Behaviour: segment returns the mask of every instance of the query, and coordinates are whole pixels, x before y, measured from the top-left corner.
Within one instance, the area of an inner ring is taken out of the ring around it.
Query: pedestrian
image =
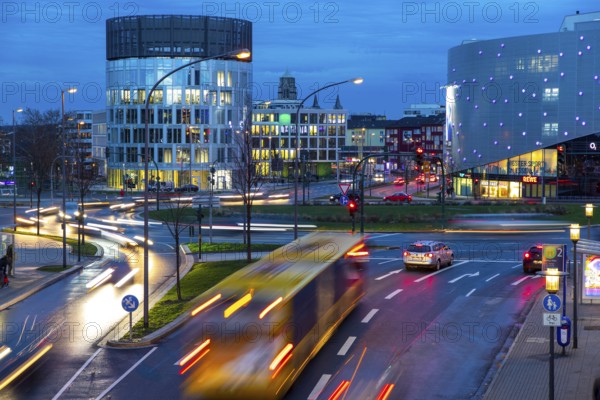
[[[8,287],[9,283],[7,272],[7,268],[9,263],[8,257],[6,255],[1,258],[0,259],[0,271],[2,272],[3,278],[2,285],[1,283],[0,287]]]
[[[14,265],[15,259],[14,248],[13,244],[11,244],[7,246],[6,255],[8,262],[8,275],[14,277]]]

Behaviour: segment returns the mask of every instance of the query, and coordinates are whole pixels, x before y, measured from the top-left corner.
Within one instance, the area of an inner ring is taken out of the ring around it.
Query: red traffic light
[[[421,147],[417,147],[416,149],[416,153],[419,155],[423,154],[424,152],[423,148]]]
[[[348,208],[349,213],[351,216],[354,215],[357,210],[357,205],[355,201],[350,201],[347,206]]]

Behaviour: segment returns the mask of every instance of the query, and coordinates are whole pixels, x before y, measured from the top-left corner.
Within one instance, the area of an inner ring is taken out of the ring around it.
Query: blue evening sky
[[[131,1],[80,1],[76,0],[38,1],[9,1],[0,1],[0,117],[6,125],[12,123],[12,109],[27,107],[43,110],[60,108],[60,89],[76,84],[79,88],[79,93],[67,97],[66,110],[82,109],[99,110],[105,107],[105,19],[115,16],[154,14],[200,14],[241,18],[253,21],[254,98],[264,100],[275,97],[278,78],[287,70],[295,77],[301,97],[326,84],[360,76],[366,80],[361,86],[347,84],[339,87],[342,105],[352,113],[386,114],[388,119],[399,118],[406,107],[413,103],[444,103],[442,86],[446,83],[447,50],[465,39],[486,39],[558,31],[564,16],[600,10],[596,0],[560,1],[403,1],[399,0],[289,1],[268,0],[250,1],[145,0]],[[332,105],[336,92],[325,90],[319,100],[322,105]]]

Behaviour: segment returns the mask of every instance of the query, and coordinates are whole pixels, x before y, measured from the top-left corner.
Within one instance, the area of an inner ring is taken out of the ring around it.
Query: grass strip
[[[149,310],[148,319],[149,325],[147,329],[144,329],[142,320],[135,324],[133,328],[133,337],[139,339],[151,333],[173,321],[182,314],[192,308],[195,304],[192,300],[221,281],[225,278],[248,264],[247,260],[231,260],[212,262],[196,263],[188,273],[180,280],[182,299],[180,302],[177,298],[176,286],[174,286],[168,291],[166,295]]]

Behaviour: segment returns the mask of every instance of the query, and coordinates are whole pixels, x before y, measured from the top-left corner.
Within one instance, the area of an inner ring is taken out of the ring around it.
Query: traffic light
[[[424,149],[421,147],[417,147],[416,150],[416,161],[418,166],[422,166],[423,162],[424,158],[423,160]]]
[[[566,162],[566,151],[565,145],[561,145],[563,144],[557,146],[557,161],[558,165],[564,165]]]
[[[352,216],[356,213],[357,209],[357,204],[355,200],[352,200],[348,203],[347,208],[348,206],[349,215]]]

